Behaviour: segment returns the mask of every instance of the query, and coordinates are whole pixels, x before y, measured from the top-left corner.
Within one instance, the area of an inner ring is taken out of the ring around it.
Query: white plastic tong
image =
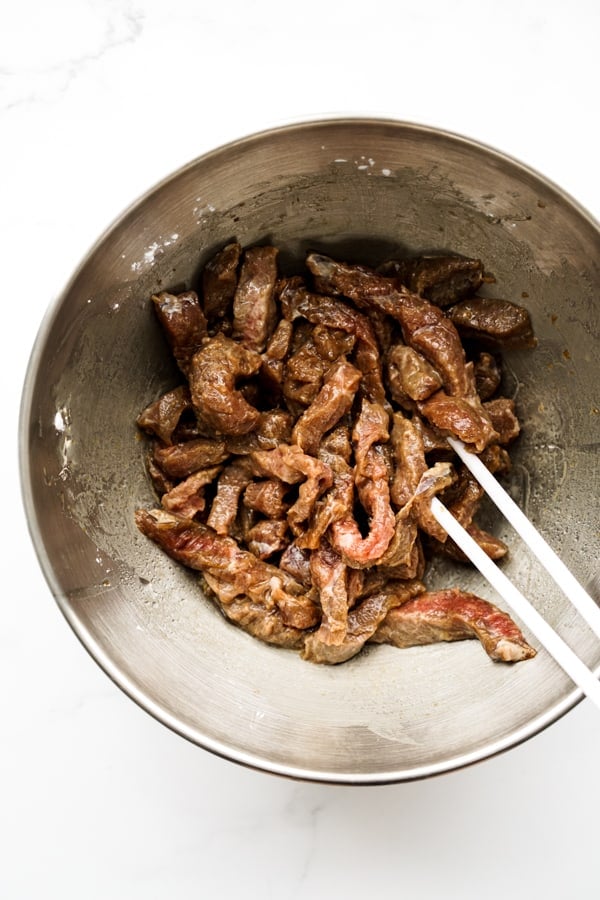
[[[600,681],[556,632],[501,570],[486,554],[440,501],[435,496],[430,504],[432,512],[438,522],[532,633],[581,690],[600,708]],[[468,450],[460,440],[449,437],[448,442],[541,564],[569,599],[594,633],[600,638],[600,608],[578,581],[496,479],[477,456]]]

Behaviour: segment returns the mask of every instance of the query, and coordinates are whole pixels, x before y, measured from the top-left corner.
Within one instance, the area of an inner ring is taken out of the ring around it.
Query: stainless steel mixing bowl
[[[261,769],[310,779],[354,783],[394,782],[444,772],[487,757],[529,737],[573,706],[581,696],[546,652],[513,667],[490,662],[476,641],[401,650],[376,645],[341,667],[322,667],[303,662],[295,653],[266,646],[232,626],[199,591],[195,575],[173,563],[134,528],[134,509],[155,504],[144,466],[145,449],[134,424],[138,411],[177,380],[149,300],[153,291],[192,284],[202,264],[220,246],[235,237],[244,245],[270,241],[282,248],[282,265],[291,271],[309,248],[372,263],[402,251],[448,250],[482,258],[498,282],[487,291],[528,305],[540,343],[535,351],[513,351],[507,357],[504,391],[515,397],[525,431],[514,450],[510,491],[584,584],[598,569],[598,516],[600,237],[597,224],[563,192],[527,167],[483,145],[428,128],[388,120],[348,119],[297,124],[246,138],[201,157],[151,190],[111,227],[90,252],[44,322],[32,355],[23,395],[21,445],[23,492],[32,535],[45,574],[63,613],[92,656],[134,700],[168,726],[208,750]],[[496,531],[513,549],[504,568],[591,667],[600,665],[600,648],[557,590],[540,575],[515,537],[489,513]],[[465,567],[436,564],[428,580],[432,586],[460,584],[502,604],[480,577]]]

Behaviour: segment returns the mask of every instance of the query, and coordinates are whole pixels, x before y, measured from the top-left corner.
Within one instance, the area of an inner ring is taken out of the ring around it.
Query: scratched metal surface
[[[597,225],[561,191],[527,168],[483,146],[422,127],[379,120],[338,120],[298,125],[245,139],[197,160],[156,187],[109,229],[89,254],[42,326],[24,390],[21,441],[23,483],[32,534],[51,590],[76,633],[107,673],[137,702],[170,727],[201,746],[246,764],[302,778],[355,783],[397,781],[439,773],[480,760],[522,741],[557,718],[580,699],[567,678],[542,650],[534,660],[514,667],[492,664],[475,641],[405,650],[374,646],[341,667],[315,667],[293,653],[265,646],[228,624],[199,590],[195,576],[175,565],[136,531],[133,509],[155,503],[144,469],[144,446],[133,425],[138,412],[177,380],[148,300],[153,290],[189,286],[205,260],[226,241],[272,242],[281,247],[282,266],[292,272],[309,248],[375,263],[399,251],[448,250],[482,258],[497,280],[485,291],[528,305],[540,346],[507,355],[504,392],[515,397],[524,432],[513,452],[509,490],[583,583],[596,576],[600,542],[598,516],[600,401],[598,394],[600,241]],[[599,651],[557,590],[537,571],[505,524],[490,513],[490,526],[512,546],[505,569],[590,665],[600,666]],[[479,576],[465,568],[436,563],[427,578],[431,586],[461,585],[503,605]]]

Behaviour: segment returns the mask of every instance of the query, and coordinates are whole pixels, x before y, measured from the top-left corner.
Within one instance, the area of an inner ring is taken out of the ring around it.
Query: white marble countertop
[[[241,768],[188,744],[149,717],[115,687],[82,648],[60,615],[38,567],[21,507],[15,439],[20,393],[30,350],[44,312],[96,237],[138,195],[184,162],[229,139],[293,119],[342,112],[379,114],[438,126],[476,138],[532,165],[567,190],[596,216],[600,214],[597,113],[599,8],[595,0],[494,2],[463,0],[422,4],[376,0],[354,6],[306,0],[293,11],[276,0],[208,4],[189,0],[24,0],[4,6],[0,34],[1,234],[5,336],[1,365],[7,435],[2,443],[4,490],[2,533],[4,583],[1,645],[0,896],[5,900],[138,900],[203,897],[291,898],[392,895],[428,898],[598,898],[600,876],[595,829],[600,797],[600,716],[588,700],[527,744],[473,768],[430,780],[389,787],[350,788],[292,782]]]

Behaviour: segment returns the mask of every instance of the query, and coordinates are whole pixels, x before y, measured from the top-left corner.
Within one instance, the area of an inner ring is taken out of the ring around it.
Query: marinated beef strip
[[[275,477],[289,485],[300,484],[297,500],[290,508],[287,514],[288,523],[294,535],[300,534],[304,524],[310,517],[316,500],[332,483],[333,478],[331,470],[328,465],[304,453],[299,446],[282,444],[273,450],[253,452],[250,457],[255,475],[263,477]]]
[[[531,348],[537,345],[530,316],[527,310],[523,307],[508,301],[483,297],[473,297],[457,304],[449,310],[448,315],[461,335],[466,338],[488,343],[492,346],[506,349],[515,348]]]
[[[173,489],[175,485],[175,481],[167,476],[165,472],[158,466],[154,459],[152,454],[148,454],[146,458],[146,468],[152,483],[154,490],[159,497]]]
[[[261,363],[261,356],[252,350],[245,349],[238,343],[222,334],[218,334],[205,342],[203,346],[193,357],[189,375],[189,380],[192,402],[197,415],[200,420],[220,434],[233,435],[246,434],[256,428],[260,419],[260,412],[248,403],[236,386],[238,378],[247,378],[253,375],[259,370]]]
[[[177,295],[167,292],[160,292],[152,297],[154,307],[174,357],[179,367],[184,374],[188,374],[192,358],[201,345],[207,333],[207,323],[197,295],[194,291],[187,291]]]
[[[349,304],[338,299],[309,292],[304,285],[293,279],[289,279],[281,288],[280,299],[283,315],[291,321],[303,318],[315,326],[323,326],[342,331],[355,337],[356,341],[353,357],[354,363],[361,370],[363,377],[361,387],[368,401],[387,405],[387,399],[382,378],[382,366],[379,348],[374,331],[367,317],[360,313]]]
[[[282,443],[290,443],[294,419],[288,411],[281,409],[274,409],[261,412],[256,432],[259,442],[265,445],[259,449],[270,449]],[[268,442],[271,446],[267,447]]]
[[[235,540],[217,535],[212,529],[200,523],[176,516],[161,509],[151,511],[141,510],[136,511],[136,522],[140,531],[155,542],[171,557],[192,569],[202,571],[205,577],[213,576],[220,584],[219,597],[222,602],[230,602],[239,597],[244,597],[268,610],[278,607],[284,624],[296,628],[312,628],[321,621],[318,608],[303,587],[289,575],[278,568],[258,559],[254,554],[241,548]]]
[[[433,425],[422,417],[417,409],[413,414],[411,420],[415,428],[421,436],[426,456],[430,458],[434,456],[436,460],[443,459],[452,459],[454,455],[447,440],[447,436]]]
[[[298,416],[313,402],[321,389],[324,375],[329,367],[318,352],[311,337],[308,337],[287,359],[283,366],[282,394],[290,411],[293,415]]]
[[[185,442],[165,447],[159,447],[154,450],[153,458],[156,465],[168,476],[175,479],[182,479],[201,469],[205,469],[223,462],[229,457],[225,442],[206,438],[200,438]]]
[[[289,540],[289,531],[286,519],[263,519],[250,528],[244,536],[249,550],[260,559],[267,559],[275,554],[284,550]]]
[[[300,548],[295,540],[292,540],[280,556],[279,566],[282,570],[291,575],[301,584],[309,589],[312,583],[310,564],[310,551]]]
[[[378,568],[391,567],[402,572],[402,578],[409,578],[415,576],[419,560],[419,553],[415,549],[418,539],[418,525],[412,499],[404,507],[395,514],[393,534],[385,551],[380,557],[375,564]]]
[[[276,361],[281,361],[287,356],[290,350],[293,333],[293,325],[289,320],[281,318],[278,323],[267,345],[264,355],[270,359]]]
[[[370,641],[377,643],[387,643],[399,647],[408,647],[444,641],[452,641],[478,638],[491,660],[507,662],[514,662],[535,656],[536,652],[527,642],[520,630],[508,615],[489,602],[456,588],[434,592],[426,592],[389,611]]]
[[[242,504],[239,507],[234,533],[231,535],[239,542],[241,546],[247,548],[250,533],[260,519],[260,515]]]
[[[222,319],[229,314],[237,285],[237,272],[242,251],[241,244],[234,242],[227,245],[210,259],[204,267],[202,275],[202,293],[203,307],[206,318],[211,323]]]
[[[389,440],[389,416],[381,405],[364,400],[352,434],[355,455],[354,482],[360,502],[368,517],[368,534],[363,538],[355,517],[350,511],[342,518],[331,523],[331,543],[350,567],[361,567],[374,564],[385,552],[394,534],[395,517],[390,504],[388,465],[380,443]]]
[[[441,527],[431,512],[431,501],[433,497],[447,488],[456,479],[456,474],[451,462],[438,462],[426,471],[421,478],[414,495],[410,502],[420,528],[428,534],[443,542],[447,539],[447,534]]]
[[[297,538],[297,546],[302,549],[317,549],[328,529],[332,523],[352,515],[354,492],[353,470],[349,462],[351,454],[351,446],[347,428],[340,426],[327,436],[319,448],[319,460],[327,465],[332,473],[332,485],[315,504],[307,530]]]
[[[156,401],[151,404],[138,416],[137,425],[145,431],[156,435],[163,443],[168,444],[172,443],[173,435],[183,414],[192,410],[191,398],[188,385],[181,385],[165,393]]]
[[[421,580],[424,573],[423,554],[420,539],[414,543],[414,549],[420,558],[418,565],[412,566],[410,573],[407,566],[390,566],[380,565],[367,569],[348,569],[348,586],[349,608],[353,609],[361,600],[388,587],[392,584],[396,585],[400,582],[413,590],[413,595],[426,589]]]
[[[260,388],[266,390],[273,403],[277,403],[281,400],[284,374],[284,361],[289,352],[293,333],[292,323],[285,319],[281,319],[277,325],[262,356],[262,362],[260,372]]]
[[[515,440],[518,436],[520,432],[520,424],[515,412],[515,404],[513,399],[500,397],[484,403],[484,407],[498,436],[497,440],[500,445],[507,445]]]
[[[478,456],[481,460],[492,473],[505,474],[509,472],[511,468],[511,461],[507,450],[498,444],[491,444]]]
[[[428,468],[425,456],[425,449],[422,434],[412,420],[397,412],[393,416],[393,423],[390,438],[394,456],[394,471],[390,489],[390,494],[393,505],[399,510],[407,504],[415,492],[422,476]]]
[[[442,380],[439,374],[423,356],[411,347],[398,343],[391,347],[387,357],[387,381],[391,397],[397,403],[402,406],[406,405],[407,401],[423,401],[442,387]]]
[[[319,457],[322,461],[330,463],[330,459],[337,457],[342,458],[348,465],[351,461],[353,453],[349,423],[341,423],[328,434],[324,438],[319,449]]]
[[[233,338],[240,341],[245,348],[259,353],[263,351],[275,326],[277,312],[274,293],[278,275],[277,270],[277,260],[278,250],[274,247],[252,247],[245,251],[233,302]]]
[[[254,638],[275,646],[296,650],[301,650],[304,646],[306,631],[301,627],[293,627],[286,624],[280,609],[275,606],[267,608],[261,603],[244,596],[239,596],[229,599],[228,583],[209,573],[204,573],[204,580],[214,595],[224,616]]]
[[[508,552],[508,547],[502,540],[491,534],[481,529],[474,523],[470,523],[465,530],[488,556],[493,560],[497,560],[506,556]],[[449,557],[459,562],[466,564],[470,563],[469,559],[455,543],[452,539],[448,538],[444,544],[436,541],[431,541],[431,548],[433,551]]]
[[[318,353],[325,361],[334,362],[341,357],[346,357],[353,352],[356,341],[355,335],[337,328],[329,328],[323,325],[316,324],[312,332],[312,338]]]
[[[389,570],[389,574],[404,578],[415,578],[421,571],[424,563],[422,547],[419,538],[419,528],[429,535],[433,536],[441,543],[448,537],[431,512],[430,506],[432,497],[445,491],[456,477],[453,467],[449,462],[439,462],[425,470],[412,490],[412,494],[404,505],[395,515],[394,533],[387,549],[375,565]]]
[[[243,502],[245,506],[273,519],[284,518],[291,504],[285,498],[289,491],[289,486],[274,477],[257,481],[253,481],[246,487],[243,497]]]
[[[451,396],[441,389],[427,400],[418,404],[418,410],[435,428],[444,433],[456,436],[466,444],[473,446],[476,452],[482,452],[488,444],[498,440],[498,435],[493,426],[489,416],[480,402],[474,403],[472,398]]]
[[[499,538],[480,528],[475,523],[471,523],[466,529],[471,536],[491,559],[496,560],[503,558],[508,554],[509,550],[507,545]],[[458,555],[454,558],[458,558],[464,563],[470,562],[457,546]]]
[[[406,259],[389,261],[378,268],[377,272],[388,277],[394,277],[411,291],[425,297],[437,306],[445,307],[455,303],[463,298],[476,292],[485,280],[483,264],[481,260],[455,256],[418,256]]]
[[[292,434],[293,418],[286,410],[273,410],[260,412],[257,426],[253,432],[241,435],[228,435],[225,440],[228,451],[235,455],[246,455],[254,451],[274,449],[282,443],[290,443]]]
[[[221,469],[221,465],[197,471],[162,495],[161,502],[164,509],[185,518],[192,518],[199,512],[204,511],[206,504],[203,488],[214,481]]]
[[[418,532],[417,536],[413,543],[409,554],[396,560],[390,552],[389,563],[385,563],[386,554],[383,562],[378,564],[377,569],[383,574],[386,579],[399,580],[422,579],[424,576],[426,568],[426,561],[423,547],[423,543]],[[392,550],[395,538],[393,538],[388,552]]]
[[[368,596],[348,613],[345,638],[338,644],[321,640],[320,629],[307,635],[304,644],[304,648],[301,654],[304,659],[315,663],[330,664],[338,664],[346,661],[359,653],[367,642],[377,633],[378,628],[385,620],[390,610],[407,602],[425,588],[419,581],[407,581],[405,582],[390,582],[382,589]]]
[[[341,557],[325,542],[321,547],[312,551],[310,558],[310,571],[312,582],[317,589],[322,610],[322,618],[320,626],[315,635],[315,641],[329,645],[340,645],[344,640],[346,636],[348,612],[347,569]]]
[[[385,566],[402,567],[403,577],[414,577],[421,558],[418,546],[418,525],[417,510],[414,506],[414,499],[421,481],[428,469],[421,435],[410,420],[406,418],[400,413],[394,413],[390,440],[393,462],[393,474],[390,486],[390,497],[392,505],[396,510],[393,536],[385,552],[377,564],[378,567]]]
[[[479,528],[473,521],[484,493],[483,489],[468,469],[461,463],[457,469],[457,481],[441,496],[444,504],[454,517],[468,532],[490,558],[499,559],[506,555],[508,549],[504,542]],[[468,562],[467,558],[450,537],[442,542],[434,538],[429,544],[433,551],[457,560],[461,562]]]
[[[471,524],[484,494],[484,490],[466,466],[461,461],[456,468],[456,478],[454,482],[444,493],[441,499],[446,507],[464,528]]]
[[[232,461],[221,473],[218,480],[216,493],[213,500],[207,521],[207,525],[220,535],[230,535],[237,516],[240,497],[252,479],[252,471],[249,461],[243,457]]]
[[[496,392],[500,386],[501,382],[501,371],[497,360],[493,355],[483,350],[474,362],[474,373],[477,393],[482,401],[489,400]]]
[[[331,367],[324,377],[323,385],[310,407],[298,418],[292,433],[292,439],[305,453],[316,455],[323,435],[332,429],[351,408],[361,379],[361,372],[344,359]]]

